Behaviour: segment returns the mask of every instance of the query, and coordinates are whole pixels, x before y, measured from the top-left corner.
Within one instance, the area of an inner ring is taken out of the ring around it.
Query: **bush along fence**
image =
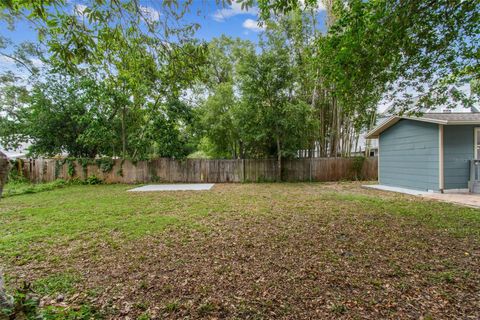
[[[19,164],[12,166],[13,170],[21,170],[17,174],[33,182],[49,182],[58,179],[77,179],[94,183],[101,181],[107,183],[136,183],[167,182],[176,183],[187,182],[191,183],[212,182],[216,183],[231,182],[268,182],[277,180],[277,162],[273,159],[262,160],[258,159],[220,160],[187,159],[182,160],[162,158],[146,161],[133,162],[126,160],[105,158],[101,159],[40,159],[24,160]],[[282,181],[294,182],[301,181],[377,180],[377,158],[370,158],[356,157],[354,158],[320,158],[284,160],[282,164]]]

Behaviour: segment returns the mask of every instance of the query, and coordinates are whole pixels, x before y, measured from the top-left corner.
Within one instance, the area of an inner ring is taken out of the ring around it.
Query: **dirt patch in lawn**
[[[196,200],[211,202],[211,208],[191,219],[188,225],[176,225],[156,233],[151,232],[138,237],[126,237],[119,230],[110,230],[108,234],[94,234],[99,239],[91,244],[87,238],[77,238],[60,247],[29,246],[31,250],[49,253],[50,258],[23,261],[21,265],[10,259],[7,270],[12,278],[12,286],[22,278],[34,282],[54,274],[75,273],[74,291],[70,286],[61,305],[72,306],[87,303],[99,310],[107,318],[143,317],[147,319],[182,318],[236,318],[249,319],[270,318],[301,319],[324,318],[433,318],[480,318],[480,248],[478,238],[479,219],[471,217],[480,212],[406,196],[361,189],[358,183],[337,184],[278,184],[218,185],[208,194],[178,194],[179,213],[168,213],[182,220]],[[49,298],[43,303],[54,305],[58,303]]]

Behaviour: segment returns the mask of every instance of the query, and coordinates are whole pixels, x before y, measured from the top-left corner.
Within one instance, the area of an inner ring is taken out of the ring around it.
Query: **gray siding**
[[[421,190],[439,190],[439,130],[437,124],[423,122],[403,119],[382,133],[379,138],[379,182],[384,185],[402,187]]]
[[[468,187],[469,173],[469,160],[474,158],[474,130],[475,126],[467,125],[446,126],[444,128],[444,175],[445,189],[462,189]]]

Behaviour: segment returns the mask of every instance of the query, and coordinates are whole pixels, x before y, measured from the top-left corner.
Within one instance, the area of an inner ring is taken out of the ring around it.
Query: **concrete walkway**
[[[429,193],[421,196],[425,198],[438,200],[440,201],[452,203],[469,207],[480,208],[480,194],[458,193]]]
[[[158,185],[148,185],[128,190],[130,192],[143,192],[164,191],[195,191],[210,190],[215,184],[160,184]]]
[[[365,185],[361,187],[372,189],[384,191],[388,191],[401,193],[410,195],[419,196],[427,199],[431,199],[445,202],[452,203],[464,206],[476,208],[480,208],[480,194],[472,194],[467,192],[449,193],[443,193],[423,191],[416,190],[404,188],[387,186],[383,185]]]

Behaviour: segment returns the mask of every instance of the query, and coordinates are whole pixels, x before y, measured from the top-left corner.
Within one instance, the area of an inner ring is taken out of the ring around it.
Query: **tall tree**
[[[78,77],[73,78],[69,76],[58,74],[51,74],[46,76],[46,82],[35,84],[30,92],[24,87],[7,86],[3,87],[6,96],[13,93],[14,89],[20,90],[21,96],[14,100],[13,96],[9,101],[5,100],[1,109],[4,114],[0,119],[2,126],[0,133],[2,146],[15,148],[21,143],[27,142],[31,143],[30,152],[34,155],[52,155],[63,153],[79,157],[93,157],[108,143],[108,139],[97,139],[87,142],[84,138],[84,134],[91,129],[92,125],[98,123],[95,113],[97,100],[95,95],[96,83],[90,79]],[[96,125],[95,130],[104,131]]]
[[[242,140],[240,136],[238,124],[235,121],[235,113],[239,103],[233,92],[233,85],[229,82],[225,82],[217,85],[214,92],[208,98],[198,111],[200,115],[200,124],[203,130],[203,136],[208,140],[207,147],[210,147],[206,151],[210,156],[217,157],[227,157],[236,158],[241,157],[243,153]]]
[[[474,0],[460,1],[441,0],[437,1],[426,1],[408,0],[404,1],[388,0],[372,1],[352,0],[346,1],[334,0],[333,11],[337,18],[327,36],[327,43],[319,42],[334,50],[327,57],[334,58],[338,56],[341,60],[335,63],[336,74],[347,80],[344,93],[348,90],[354,91],[359,88],[366,88],[356,99],[360,99],[374,85],[373,96],[385,96],[398,104],[400,111],[414,111],[439,105],[452,106],[459,102],[468,104],[472,102],[461,87],[472,79],[478,79],[480,72],[479,63],[480,47],[479,43],[480,33],[478,26],[480,19],[480,3]],[[258,0],[262,19],[267,20],[273,16],[282,15],[298,8],[304,3],[308,7],[316,6],[317,0],[277,0]],[[371,79],[366,86],[355,85],[357,74],[362,79]],[[254,5],[252,0],[240,1],[245,5]]]
[[[157,153],[162,155],[179,154],[164,143],[148,140],[154,138],[162,140],[159,136],[151,134],[151,125],[161,131],[160,125],[179,128],[177,124],[184,121],[168,111],[172,101],[177,101],[201,73],[205,46],[192,39],[195,24],[171,23],[172,14],[178,19],[183,15],[182,6],[167,5],[161,15],[155,8],[142,6],[138,1],[130,1],[109,3],[105,1],[89,1],[70,10],[71,4],[61,1],[51,1],[39,3],[27,1],[10,1],[2,4],[4,16],[11,21],[26,17],[38,30],[42,44],[49,51],[48,70],[61,70],[67,79],[88,79],[101,85],[101,90],[97,90],[96,106],[90,106],[84,101],[77,101],[77,107],[86,109],[88,114],[96,110],[96,116],[86,120],[83,116],[72,119],[71,127],[80,126],[86,131],[77,132],[76,138],[64,144],[72,145],[74,140],[93,147],[106,139],[110,141],[107,147],[100,148],[102,154],[120,155],[124,158],[144,158]],[[44,111],[61,104],[60,95],[48,96],[48,81],[42,81],[42,77],[37,77],[37,93],[32,97],[39,97],[34,101],[52,102]],[[25,48],[16,52],[12,59],[32,70],[31,65],[21,52],[28,52]],[[18,140],[22,136],[26,139],[32,139],[32,132],[26,129],[20,135],[4,134],[2,138]],[[12,112],[2,117],[4,123],[11,124],[14,119]],[[64,90],[78,91],[74,84],[66,81]],[[59,144],[51,140],[46,143],[52,147]],[[182,134],[173,130],[170,136]],[[171,150],[158,150],[162,145]],[[49,98],[41,101],[42,94]],[[10,102],[10,109],[15,109]]]
[[[249,41],[234,39],[224,36],[212,40],[208,45],[207,61],[204,67],[205,78],[200,80],[199,86],[204,88],[201,94],[207,97],[200,102],[200,107],[197,111],[199,118],[199,131],[203,138],[202,143],[199,145],[207,155],[214,157],[230,157],[234,158],[243,157],[244,153],[243,146],[243,140],[240,134],[241,124],[236,121],[236,111],[239,107],[237,68],[240,60],[245,56],[255,51],[254,45]]]
[[[281,33],[275,32],[269,32],[261,43],[262,51],[259,55],[252,53],[244,58],[239,67],[239,76],[243,108],[239,111],[246,122],[242,135],[249,143],[246,147],[258,152],[259,146],[264,146],[264,152],[270,155],[273,149],[277,157],[278,169],[278,180],[281,180],[282,164],[282,157],[294,155],[300,149],[304,148],[309,133],[312,129],[312,109],[305,103],[295,97],[294,71],[291,65],[289,50]]]

